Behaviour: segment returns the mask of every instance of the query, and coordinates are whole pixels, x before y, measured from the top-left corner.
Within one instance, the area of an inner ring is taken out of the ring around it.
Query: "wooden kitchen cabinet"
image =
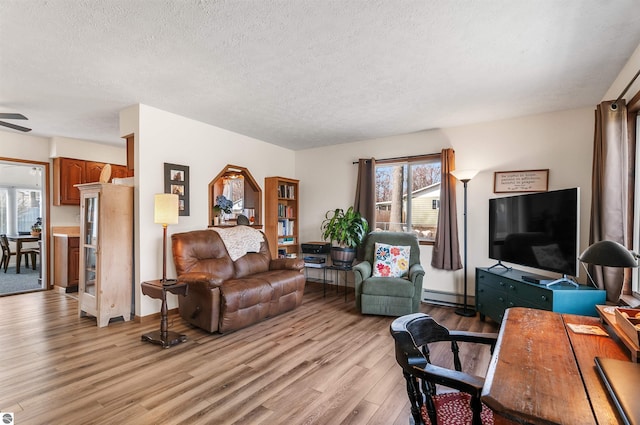
[[[80,194],[75,185],[79,184],[86,183],[85,161],[66,158],[54,158],[53,162],[54,176],[54,197],[53,204],[57,206],[64,205],[80,205]]]
[[[117,165],[111,164],[111,181],[115,178],[124,178],[131,177],[133,176],[130,170],[125,166],[121,165]]]
[[[54,185],[54,194],[53,205],[59,206],[64,205],[80,205],[80,194],[78,188],[74,185],[99,182],[100,175],[106,163],[61,157],[53,159]],[[112,164],[111,178],[129,177],[130,173],[126,166]]]
[[[61,288],[64,288],[65,292],[76,292],[78,289],[79,275],[79,266],[80,254],[79,241],[80,237],[66,234],[57,234],[53,233],[54,247],[54,285]]]
[[[104,163],[92,161],[85,161],[85,181],[81,183],[86,183],[99,182],[101,173],[103,169],[106,164]]]

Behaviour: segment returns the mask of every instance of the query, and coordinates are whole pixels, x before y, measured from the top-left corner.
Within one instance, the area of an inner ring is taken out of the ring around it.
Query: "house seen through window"
[[[440,203],[441,161],[440,154],[415,157],[410,160],[396,161],[381,161],[376,164],[376,211],[375,226],[371,226],[373,230],[410,232],[416,234],[419,240],[428,241],[433,241],[435,237]]]

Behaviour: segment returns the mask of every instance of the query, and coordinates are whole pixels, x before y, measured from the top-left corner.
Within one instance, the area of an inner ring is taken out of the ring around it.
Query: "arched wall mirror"
[[[236,218],[240,215],[245,215],[250,221],[252,227],[262,227],[261,207],[262,191],[249,171],[243,167],[228,164],[209,184],[209,224],[214,226],[214,217],[218,214],[213,210],[218,196],[223,195],[231,202],[231,213],[225,214],[228,219],[227,225],[236,225]]]

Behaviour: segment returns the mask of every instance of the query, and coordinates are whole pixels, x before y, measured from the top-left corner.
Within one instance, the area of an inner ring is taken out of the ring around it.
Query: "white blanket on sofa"
[[[249,252],[259,252],[261,242],[264,240],[263,235],[259,230],[246,226],[233,226],[235,227],[223,228],[212,228],[212,230],[217,232],[220,236],[232,260],[235,261]]]

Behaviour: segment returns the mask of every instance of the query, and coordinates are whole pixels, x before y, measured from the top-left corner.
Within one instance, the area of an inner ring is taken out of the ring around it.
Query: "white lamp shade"
[[[477,175],[479,171],[477,170],[471,170],[467,169],[469,170],[454,170],[450,172],[456,179],[463,182],[467,181],[467,182]]]
[[[154,201],[154,222],[158,224],[168,225],[169,224],[177,224],[179,216],[179,196],[176,194],[168,194],[165,193],[161,194],[156,194]]]

